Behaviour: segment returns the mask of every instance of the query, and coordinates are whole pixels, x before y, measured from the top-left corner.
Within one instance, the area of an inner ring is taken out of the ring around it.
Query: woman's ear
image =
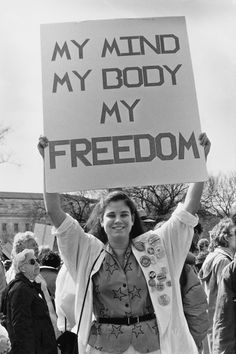
[[[22,266],[21,266],[18,268],[20,272],[25,273],[25,268],[23,264]]]
[[[225,247],[228,247],[229,245],[229,239],[231,236],[227,234],[226,233],[223,237],[225,241],[227,244]]]

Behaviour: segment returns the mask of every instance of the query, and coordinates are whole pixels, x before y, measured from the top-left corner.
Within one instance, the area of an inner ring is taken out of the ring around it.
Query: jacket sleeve
[[[223,257],[217,262],[213,262],[215,263],[214,266],[214,271],[216,275],[217,282],[218,288],[222,277],[223,271],[227,265],[231,262],[229,258]]]
[[[11,334],[12,351],[13,353],[22,354],[36,354],[33,327],[33,323],[32,318],[31,307],[33,296],[30,291],[26,286],[19,285],[11,290],[9,293],[10,317],[9,319],[11,322],[11,328],[12,336]]]
[[[198,217],[191,214],[184,209],[182,204],[180,203],[173,213],[171,217],[168,221],[163,224],[158,231],[162,237],[165,245],[166,250],[168,250],[167,255],[169,258],[169,263],[172,264],[172,268],[175,272],[175,275],[179,277],[181,273],[184,263],[191,245],[194,230],[194,226],[198,223]]]
[[[224,353],[225,354],[231,354],[236,352],[236,335],[235,337],[236,329],[236,304],[235,300],[236,294],[235,280],[236,276],[236,262],[234,261],[227,266],[224,271],[219,287],[216,305],[213,327],[213,352],[216,354]]]
[[[66,218],[63,222],[58,229],[53,228],[53,232],[57,237],[59,250],[66,267],[68,270],[73,280],[76,282],[77,278],[79,278],[79,273],[87,274],[89,270],[87,266],[91,263],[91,259],[95,259],[98,253],[98,249],[102,247],[102,243],[96,238],[93,235],[85,233],[84,231],[77,221],[67,214]]]

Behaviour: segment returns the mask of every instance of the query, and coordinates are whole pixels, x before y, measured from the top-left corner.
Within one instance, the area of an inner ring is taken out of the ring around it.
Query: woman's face
[[[129,242],[129,235],[133,225],[134,221],[130,209],[123,200],[119,200],[121,201],[110,202],[106,208],[102,219],[101,224],[107,234],[108,240],[111,245],[118,244],[122,244],[125,246],[127,246]]]
[[[36,259],[36,257],[28,254],[24,263],[22,264],[21,269],[22,272],[28,279],[33,280],[39,275],[40,271],[40,267],[38,262]]]
[[[38,257],[39,250],[37,242],[32,238],[33,239],[28,239],[25,243],[24,248],[27,249],[33,249],[36,257]]]
[[[236,248],[236,227],[234,226],[232,226],[230,230],[230,234],[228,238],[229,247],[235,254]]]
[[[206,252],[208,251],[209,244],[206,242],[202,244],[201,247],[201,251]]]

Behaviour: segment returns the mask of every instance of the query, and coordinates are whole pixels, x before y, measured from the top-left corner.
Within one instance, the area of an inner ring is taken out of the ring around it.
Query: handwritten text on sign
[[[70,190],[87,189],[142,184],[172,183],[206,178],[206,174],[203,155],[198,143],[200,127],[191,64],[184,19],[180,18],[170,18],[94,21],[68,24],[42,25],[42,53],[43,75],[44,113],[45,134],[49,137],[49,152],[46,159],[46,181],[49,189]],[[129,177],[119,176],[122,163],[129,169]],[[185,167],[189,167],[189,163],[194,163],[192,178],[188,172],[184,175]],[[180,173],[176,173],[177,164],[172,161],[182,161]],[[142,173],[143,168],[152,170],[152,177]],[[111,174],[118,178],[111,179]]]

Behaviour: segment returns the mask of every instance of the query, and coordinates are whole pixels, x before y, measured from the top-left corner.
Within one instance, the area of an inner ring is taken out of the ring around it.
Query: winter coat
[[[40,274],[36,277],[35,281],[41,285],[41,288],[43,292],[45,300],[46,300],[48,309],[52,324],[53,324],[55,334],[56,338],[58,337],[60,333],[57,327],[57,318],[55,310],[54,304],[48,290],[46,281],[42,275]],[[10,283],[14,278],[15,280],[16,273],[15,275],[15,270],[12,263],[12,266],[10,267],[6,273],[6,277],[7,283]]]
[[[224,269],[218,292],[216,307],[213,326],[213,354],[231,354],[236,353],[236,259]]]
[[[218,246],[214,251],[209,253],[206,258],[199,273],[199,277],[204,287],[208,300],[208,311],[210,324],[210,328],[212,328],[214,312],[215,312],[216,300],[217,296],[218,288],[221,278],[223,269],[234,259],[229,249]]]
[[[15,278],[14,284],[9,284],[10,288],[6,300],[6,323],[12,347],[11,354],[57,354],[57,349],[55,336],[52,324],[49,315],[48,309],[40,284],[28,280],[22,273],[18,273]]]

